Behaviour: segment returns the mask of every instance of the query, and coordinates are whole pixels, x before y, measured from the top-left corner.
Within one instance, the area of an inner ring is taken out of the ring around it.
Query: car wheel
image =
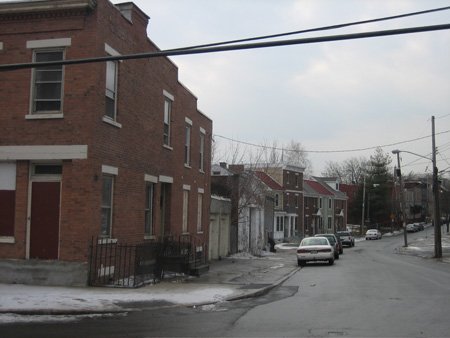
[[[334,263],[334,259],[329,259],[328,262],[329,265],[333,265]]]
[[[343,254],[343,250],[342,248],[339,252],[339,254]]]
[[[306,265],[306,262],[301,260],[298,260],[298,266],[302,266],[302,267]]]
[[[339,253],[337,253],[336,252],[335,257],[336,260],[339,259]]]

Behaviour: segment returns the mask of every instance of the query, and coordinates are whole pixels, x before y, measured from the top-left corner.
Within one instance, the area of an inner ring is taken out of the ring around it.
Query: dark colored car
[[[348,245],[346,246],[353,247],[355,244],[355,239],[352,233],[347,231],[341,231],[336,233],[341,237],[342,243],[344,245]]]
[[[318,234],[313,237],[324,237],[328,239],[330,243],[335,249],[334,253],[334,257],[335,259],[339,259],[340,252],[339,251],[340,246],[343,246],[334,234]]]
[[[338,241],[338,248],[339,254],[343,254],[343,241],[339,234],[335,234],[336,237]]]

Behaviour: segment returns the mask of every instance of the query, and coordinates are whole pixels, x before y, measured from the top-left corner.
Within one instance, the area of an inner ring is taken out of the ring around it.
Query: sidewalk
[[[286,247],[286,250],[279,250],[275,253],[265,253],[265,257],[255,257],[245,253],[211,263],[209,272],[200,277],[186,277],[169,280],[137,289],[102,287],[62,287],[40,286],[9,284],[0,284],[0,314],[45,315],[72,315],[118,313],[163,307],[186,306],[199,306],[252,297],[261,295],[283,282],[298,270],[295,247]],[[425,238],[421,238],[410,242],[408,248],[400,247],[396,251],[403,254],[409,254],[431,259],[435,249],[431,230]],[[442,237],[442,242],[444,257],[441,261],[450,262],[450,234],[444,233]]]
[[[197,306],[251,297],[263,294],[281,283],[294,273],[299,270],[296,259],[295,250],[287,250],[274,253],[266,253],[266,257],[256,257],[248,255],[238,255],[218,261],[212,262],[209,272],[203,276],[179,278],[135,289],[114,288],[106,287],[61,287],[6,284],[0,284],[0,313],[6,313],[36,315],[70,315],[112,313],[116,313],[163,307],[182,306]]]

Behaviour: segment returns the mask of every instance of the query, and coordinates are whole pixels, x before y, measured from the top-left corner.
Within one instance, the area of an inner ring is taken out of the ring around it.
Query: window
[[[204,148],[205,138],[205,134],[201,132],[200,135],[200,147],[199,166],[199,170],[203,172],[204,170]]]
[[[298,187],[299,185],[299,175],[297,174],[295,174],[295,187]]]
[[[284,217],[282,216],[277,216],[276,219],[276,231],[284,231]]]
[[[113,188],[114,178],[110,175],[103,175],[102,196],[102,208],[101,231],[101,237],[105,237],[110,238],[111,234],[112,218],[112,210]]]
[[[116,114],[117,84],[118,62],[114,61],[106,61],[106,94],[105,111],[105,115],[115,121],[116,119]]]
[[[183,210],[182,229],[182,233],[188,233],[188,211],[189,203],[188,205],[189,197],[189,190],[183,190]]]
[[[290,174],[288,171],[286,174],[286,184],[289,184],[290,182]]]
[[[322,209],[322,197],[320,197],[319,200],[319,209]]]
[[[328,222],[327,227],[328,225],[328,230],[331,230],[332,228],[332,217],[330,216],[328,216]]]
[[[185,149],[185,165],[188,166],[190,165],[190,147],[191,129],[191,125],[187,124],[186,125],[186,130]]]
[[[275,194],[275,207],[279,207],[279,194]]]
[[[198,233],[202,232],[202,225],[203,211],[202,213],[203,207],[203,193],[199,193],[198,198],[198,202],[197,221],[197,231]]]
[[[171,113],[171,107],[172,103],[169,99],[165,99],[164,110],[164,145],[169,146],[170,146],[170,131]]]
[[[147,184],[146,186],[145,197],[145,235],[153,235],[154,233],[153,219],[154,195],[154,184]]]
[[[299,195],[296,194],[295,197],[295,207],[298,208],[299,204]]]
[[[328,209],[331,210],[332,208],[332,200],[330,197],[328,200]]]
[[[294,229],[297,233],[298,229],[298,217],[296,217],[298,216],[294,217],[293,221],[294,223]]]
[[[32,114],[58,113],[62,112],[63,75],[63,66],[59,65],[52,65],[33,69],[33,76],[32,99]],[[34,62],[43,62],[60,61],[64,59],[64,50],[34,50]]]
[[[285,204],[287,206],[291,205],[290,204],[289,197],[290,197],[289,193],[286,193]]]
[[[304,205],[306,209],[309,209],[309,201],[308,197],[304,197]]]

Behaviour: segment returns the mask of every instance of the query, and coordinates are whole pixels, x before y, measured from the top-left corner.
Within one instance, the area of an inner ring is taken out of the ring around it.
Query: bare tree
[[[333,177],[337,177],[343,184],[353,184],[358,185],[362,182],[362,178],[365,172],[367,172],[369,161],[362,157],[353,157],[343,161],[342,164],[337,162],[331,161],[326,162],[326,166],[324,171],[322,173],[323,176]]]

